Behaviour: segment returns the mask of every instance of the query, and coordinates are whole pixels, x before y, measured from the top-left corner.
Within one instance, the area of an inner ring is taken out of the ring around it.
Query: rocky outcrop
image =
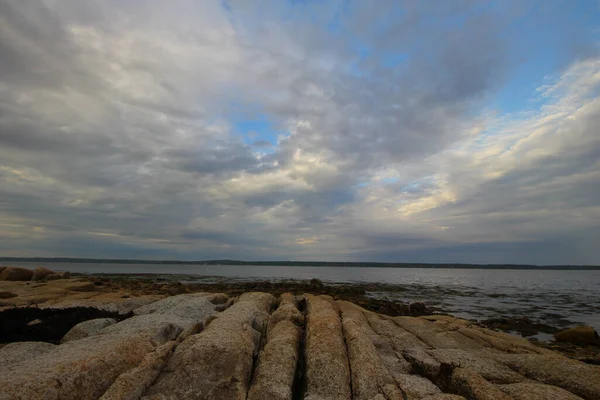
[[[99,400],[138,400],[157,378],[165,365],[176,345],[176,341],[170,341],[158,347],[158,348],[154,351],[145,356],[141,363],[134,368],[120,375],[117,379],[102,396]]]
[[[190,336],[178,345],[166,366],[154,384],[146,393],[144,399],[182,399],[186,398],[203,399],[246,399],[255,357],[259,348],[261,335],[264,331],[271,309],[275,303],[275,299],[272,295],[264,293],[247,293],[240,296],[234,304],[209,323],[205,330],[198,334]]]
[[[10,343],[0,349],[0,374],[4,373],[8,370],[13,370],[15,365],[26,360],[30,362],[43,354],[55,349],[56,345],[44,342],[17,342],[13,343]]]
[[[387,399],[402,399],[402,394],[395,381],[382,359],[379,355],[373,340],[376,335],[373,331],[361,309],[351,303],[345,302],[339,302],[342,315],[342,326],[347,348],[351,373],[352,391],[352,398],[358,400],[368,400],[380,395]]]
[[[86,279],[80,278],[76,279],[62,279],[58,280],[30,282],[16,281],[0,281],[0,292],[12,293],[0,300],[0,310],[4,307],[8,308],[33,306],[41,308],[58,308],[93,307],[112,312],[128,313],[142,306],[164,298],[164,296],[154,295],[131,296],[122,290],[111,292],[103,291],[101,287],[96,287]]]
[[[185,299],[192,304],[154,314],[140,315],[107,327],[94,336],[68,342],[55,347],[32,360],[24,359],[12,365],[10,370],[3,370],[0,374],[0,385],[3,389],[0,399],[18,398],[29,399],[55,398],[68,399],[98,399],[120,375],[137,367],[147,355],[155,351],[157,347],[175,339],[187,326],[203,320],[214,313],[214,306],[208,298],[195,296]],[[6,351],[6,347],[0,350],[0,355]]]
[[[133,399],[160,400],[177,399],[320,400],[324,399],[365,400],[553,400],[600,399],[600,367],[575,361],[511,335],[495,332],[451,316],[389,317],[368,311],[351,303],[323,296],[283,294],[277,301],[271,294],[247,292],[234,300],[221,294],[191,293],[143,302],[133,308],[132,316],[106,326],[97,320],[87,321],[74,327],[69,334],[75,336],[59,345],[40,342],[10,343],[0,348],[0,399]],[[61,289],[70,302],[94,300],[100,293],[64,291],[64,287],[81,281],[65,282],[57,286],[47,283],[52,292]],[[39,289],[23,282],[13,282],[19,298]],[[49,302],[67,304],[65,299],[52,298]],[[110,302],[97,302],[107,307]]]
[[[113,324],[117,322],[114,318],[99,318],[82,322],[74,326],[66,335],[62,338],[61,343],[65,343],[73,340],[77,340],[94,335],[98,333],[104,328]]]
[[[30,281],[34,274],[31,270],[23,268],[17,267],[5,267],[3,271],[0,274],[0,281]]]
[[[269,317],[266,341],[264,348],[260,353],[258,364],[248,395],[248,400],[288,400],[293,398],[293,385],[299,358],[301,333],[304,322],[304,317],[298,308],[298,302],[292,294],[283,294],[280,298],[278,309]]]
[[[350,373],[345,340],[338,306],[331,297],[306,295],[307,307],[306,346],[306,400],[319,400],[323,399],[340,400],[349,400],[351,396]]]
[[[68,279],[71,275],[67,272],[56,272],[44,267],[39,267],[32,270],[20,267],[2,266],[0,269],[0,281],[34,281],[60,279]]]
[[[515,400],[581,400],[581,397],[575,395],[561,388],[535,382],[524,382],[520,383],[504,385],[500,385],[497,387]]]

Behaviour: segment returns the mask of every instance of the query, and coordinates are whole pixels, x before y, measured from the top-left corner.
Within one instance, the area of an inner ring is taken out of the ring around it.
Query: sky
[[[442,1],[282,0],[176,0],[172,1],[100,0],[0,0],[0,256],[84,257],[193,260],[212,259],[360,261],[460,263],[600,264],[600,3],[595,0]]]

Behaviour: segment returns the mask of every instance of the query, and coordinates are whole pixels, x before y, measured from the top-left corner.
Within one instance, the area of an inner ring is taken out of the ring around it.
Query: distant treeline
[[[509,264],[472,264],[450,263],[395,263],[373,262],[335,262],[313,261],[252,261],[230,260],[207,260],[193,261],[171,260],[148,260],[114,259],[72,258],[58,257],[54,258],[40,257],[0,257],[0,262],[22,262],[41,263],[45,262],[58,263],[105,263],[128,264],[165,264],[188,265],[238,265],[289,266],[344,267],[413,268],[484,269],[533,269],[556,270],[600,270],[600,266],[582,265],[547,265],[543,266],[535,265]]]

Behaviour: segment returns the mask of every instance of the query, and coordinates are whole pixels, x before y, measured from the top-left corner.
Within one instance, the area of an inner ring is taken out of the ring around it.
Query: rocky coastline
[[[367,285],[327,285],[317,280],[288,282],[184,283],[153,277],[127,276],[73,276],[52,271],[19,271],[0,269],[0,400],[50,398],[73,399],[366,399],[370,400],[401,399],[600,399],[600,366],[594,365],[593,352],[599,353],[597,333],[592,329],[563,333],[555,348],[494,330],[502,328],[446,315],[419,302],[406,304],[371,298]]]

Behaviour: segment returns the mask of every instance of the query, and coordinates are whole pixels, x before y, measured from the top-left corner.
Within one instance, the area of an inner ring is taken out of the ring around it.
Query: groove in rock
[[[298,345],[298,357],[292,390],[292,400],[303,400],[306,390],[306,357],[305,352],[306,330],[307,317],[306,312],[306,299],[303,298],[298,301],[298,309],[304,316],[304,322],[301,327],[300,339]]]
[[[252,361],[252,365],[250,375],[247,386],[246,398],[248,398],[249,393],[249,389],[251,388],[256,376],[256,372],[258,365],[260,353],[261,353],[264,347],[266,340],[266,328],[267,326],[265,322],[262,327],[261,331],[259,331],[260,337],[258,345],[253,355]]]
[[[342,335],[344,342],[344,343],[346,350],[346,361],[348,365],[349,377],[350,391],[351,399],[354,399],[353,387],[352,368],[350,361],[350,356],[349,349],[346,336],[346,330],[343,323],[342,324]],[[338,310],[338,314],[341,322],[342,317],[341,312],[341,310]]]

